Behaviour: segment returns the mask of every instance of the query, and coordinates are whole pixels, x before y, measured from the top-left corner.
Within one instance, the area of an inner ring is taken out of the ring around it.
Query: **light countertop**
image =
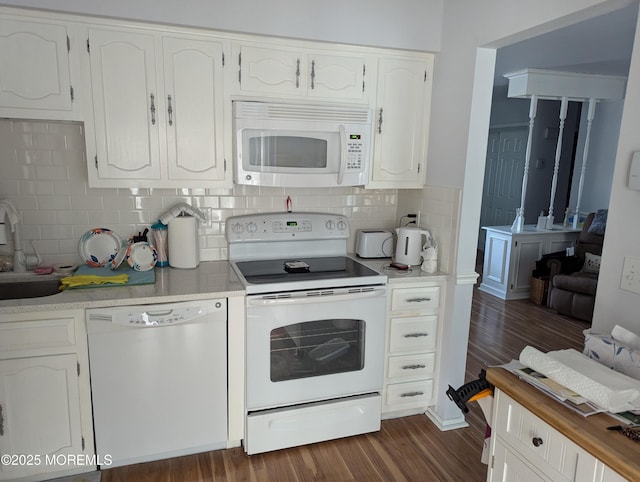
[[[227,261],[209,261],[200,263],[195,269],[155,268],[156,280],[155,284],[128,286],[70,289],[54,295],[35,298],[4,300],[0,301],[0,314],[4,314],[62,309],[82,309],[89,308],[184,301],[220,297],[244,296],[246,291]]]
[[[408,270],[398,270],[390,267],[391,258],[381,258],[377,259],[371,258],[367,259],[358,257],[357,255],[351,255],[353,258],[371,268],[387,276],[389,284],[394,284],[406,282],[409,283],[413,282],[436,281],[444,281],[451,275],[441,272],[432,273],[427,273],[421,270],[419,265],[413,266]]]
[[[154,284],[143,285],[70,289],[54,295],[34,298],[0,300],[0,315],[5,314],[66,309],[80,309],[143,304],[164,303],[221,297],[245,296],[244,288],[228,261],[208,261],[200,263],[196,269],[155,268],[156,280]],[[445,280],[449,275],[439,272],[431,274],[422,271],[418,265],[406,271],[402,271],[389,268],[390,258],[376,259],[364,259],[353,255],[354,259],[388,276],[389,284]],[[3,276],[7,280],[14,279],[18,281],[18,276],[11,273],[0,273],[0,290]],[[39,279],[53,278],[53,275],[43,275]],[[31,277],[39,275],[30,274],[24,276]]]

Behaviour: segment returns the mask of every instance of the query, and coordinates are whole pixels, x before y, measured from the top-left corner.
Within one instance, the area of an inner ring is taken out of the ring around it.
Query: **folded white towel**
[[[544,353],[530,346],[526,346],[520,354],[520,362],[556,382],[572,390],[599,406],[611,412],[617,413],[629,410],[640,410],[640,381],[617,372],[593,360],[573,349],[555,351]]]

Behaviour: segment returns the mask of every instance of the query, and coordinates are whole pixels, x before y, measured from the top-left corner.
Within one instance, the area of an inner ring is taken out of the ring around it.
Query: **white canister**
[[[199,263],[199,248],[198,221],[195,217],[189,216],[178,216],[168,221],[168,236],[169,266],[176,268],[196,268]]]

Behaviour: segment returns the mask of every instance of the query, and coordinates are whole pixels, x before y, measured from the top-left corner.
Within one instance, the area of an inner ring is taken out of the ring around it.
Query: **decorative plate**
[[[128,246],[126,257],[128,263],[130,267],[137,271],[147,271],[152,269],[156,264],[158,258],[157,256],[157,252],[154,246],[147,242],[139,242]]]
[[[110,261],[109,266],[114,271],[118,269],[126,257],[128,250],[127,246],[122,246],[119,250],[115,257]]]
[[[79,242],[79,254],[86,264],[93,267],[104,267],[114,259],[123,244],[122,238],[118,234],[111,230],[106,228],[95,228],[83,234]]]

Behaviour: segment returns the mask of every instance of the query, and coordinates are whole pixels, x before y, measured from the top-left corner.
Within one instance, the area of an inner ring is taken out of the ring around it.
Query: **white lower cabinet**
[[[423,412],[434,402],[437,377],[437,357],[440,309],[442,305],[441,298],[444,293],[444,284],[432,281],[422,281],[395,284],[390,280],[387,314],[387,333],[384,386],[383,393],[383,419]]]
[[[616,482],[626,480],[576,444],[501,391],[495,389],[490,463],[487,480],[491,482],[498,481],[571,481]]]
[[[90,471],[96,468],[94,454],[88,360],[83,315],[81,311],[59,311],[54,314],[32,313],[0,316],[0,480],[13,480],[20,477],[41,479],[45,475],[53,477]]]

